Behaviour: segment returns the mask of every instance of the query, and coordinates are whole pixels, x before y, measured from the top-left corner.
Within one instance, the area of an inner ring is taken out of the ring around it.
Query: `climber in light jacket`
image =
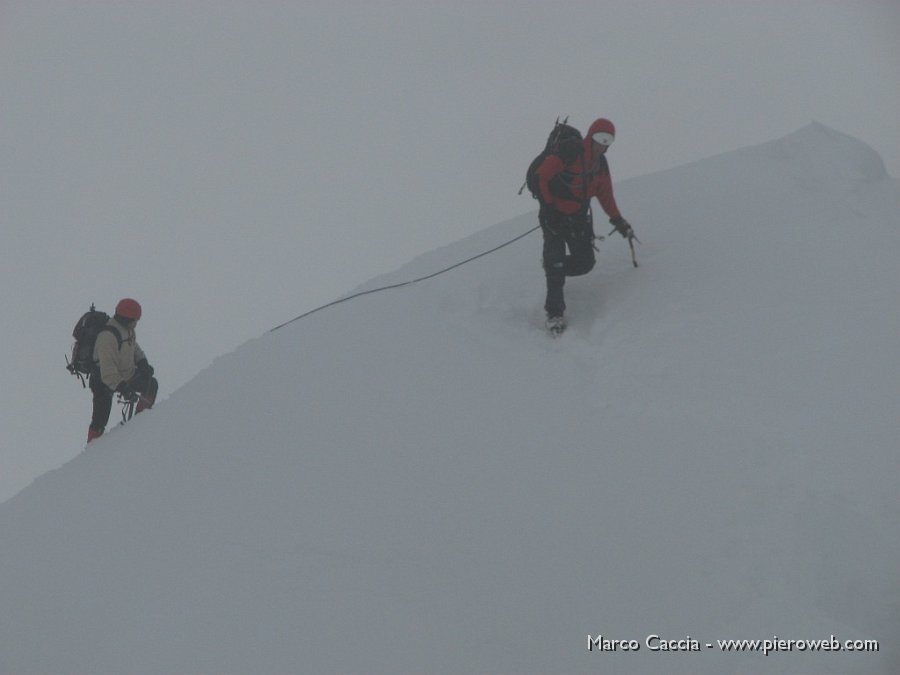
[[[158,382],[153,376],[154,372],[136,338],[135,327],[142,314],[140,303],[126,297],[117,304],[115,314],[97,336],[93,355],[95,367],[89,379],[90,388],[93,394],[93,411],[88,433],[88,443],[102,435],[108,422],[112,405],[113,394],[118,393],[127,398],[137,397],[135,413],[151,408],[155,400],[158,389]]]

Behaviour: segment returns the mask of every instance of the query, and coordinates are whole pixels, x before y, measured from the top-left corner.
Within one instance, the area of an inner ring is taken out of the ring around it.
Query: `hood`
[[[583,142],[584,146],[584,152],[588,165],[592,164],[594,160],[592,138],[593,134],[601,131],[609,133],[615,136],[615,128],[612,122],[605,118],[597,118],[590,126],[587,133],[584,138]]]
[[[605,118],[597,118],[591,125],[585,138],[590,139],[593,134],[602,131],[615,135],[615,128],[612,122]]]

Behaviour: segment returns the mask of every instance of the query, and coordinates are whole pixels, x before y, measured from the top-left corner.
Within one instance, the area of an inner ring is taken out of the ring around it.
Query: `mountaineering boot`
[[[566,322],[564,316],[548,316],[545,323],[545,325],[548,331],[555,336],[559,335],[566,329]]]
[[[95,439],[103,435],[105,429],[95,429],[93,426],[89,426],[88,436],[87,439],[87,443],[91,442]]]

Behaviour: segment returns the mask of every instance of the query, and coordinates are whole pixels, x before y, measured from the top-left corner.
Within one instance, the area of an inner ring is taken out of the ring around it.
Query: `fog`
[[[619,134],[609,156],[615,182],[783,136],[815,119],[876,148],[892,176],[900,175],[900,9],[895,2],[571,3],[564,7],[538,2],[87,2],[0,3],[0,147],[2,315],[6,329],[0,414],[4,436],[0,465],[0,500],[82,451],[90,414],[90,395],[63,370],[73,324],[92,301],[108,312],[123,295],[138,298],[145,308],[138,335],[156,370],[163,399],[218,357],[270,328],[426,251],[535,208],[530,197],[516,195],[526,167],[559,114],[583,129],[598,115],[614,120]],[[652,240],[655,225],[631,220],[643,240]],[[535,245],[536,304],[541,303],[539,253]],[[636,205],[619,203],[627,219]]]

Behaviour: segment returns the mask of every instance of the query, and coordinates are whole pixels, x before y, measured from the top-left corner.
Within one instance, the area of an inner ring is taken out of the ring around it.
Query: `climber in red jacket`
[[[615,201],[609,168],[605,154],[615,138],[615,127],[608,119],[600,118],[592,123],[578,153],[568,163],[558,154],[549,154],[537,169],[541,206],[539,217],[544,237],[543,258],[547,289],[545,306],[548,328],[560,331],[564,326],[565,303],[563,290],[566,277],[587,274],[595,264],[593,227],[590,200],[596,197],[611,223],[622,236],[630,239],[634,237],[633,229],[621,215]]]

